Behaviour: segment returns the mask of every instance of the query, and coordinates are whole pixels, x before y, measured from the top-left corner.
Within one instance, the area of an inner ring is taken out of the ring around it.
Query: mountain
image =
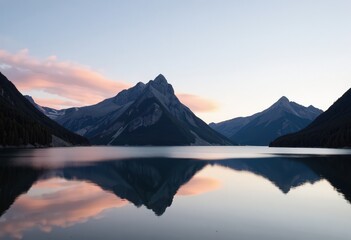
[[[276,147],[325,147],[334,148],[351,147],[351,89],[350,89],[340,98],[325,112],[318,117],[309,125],[307,127],[296,133],[287,135],[279,138],[273,141],[269,146]]]
[[[218,132],[229,138],[233,136],[236,133],[244,126],[250,122],[251,120],[255,118],[257,114],[254,114],[254,115],[246,117],[240,117],[232,119],[217,123],[210,123],[209,126]]]
[[[40,146],[52,146],[81,145],[85,145],[89,143],[85,138],[70,132],[52,120],[47,117],[30,103],[16,88],[4,75],[0,73],[0,146],[23,146],[27,145]]]
[[[48,107],[41,106],[36,103],[32,97],[28,95],[24,95],[25,98],[30,102],[40,111],[45,115],[50,118],[54,120],[58,117],[63,115],[65,114],[65,110],[58,110]]]
[[[242,145],[259,145],[268,146],[270,142],[280,136],[290,133],[299,131],[313,121],[316,117],[322,113],[322,111],[312,106],[306,107],[290,101],[287,97],[283,97],[267,109],[248,117],[244,117],[236,118],[215,124],[215,123],[209,124],[212,128],[226,136],[230,139]]]
[[[55,120],[63,126],[72,131],[88,138],[93,144],[102,145],[232,145],[232,142],[209,127],[205,122],[200,119],[187,107],[180,102],[174,93],[174,89],[167,81],[163,75],[159,75],[153,80],[151,80],[146,84],[140,82],[130,89],[124,90],[119,93],[114,97],[105,100],[95,105],[78,108],[62,109]]]

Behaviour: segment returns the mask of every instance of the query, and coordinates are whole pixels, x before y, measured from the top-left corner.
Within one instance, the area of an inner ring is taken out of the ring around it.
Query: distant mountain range
[[[159,75],[155,79],[150,81],[146,84],[140,82],[130,89],[124,90],[119,93],[114,97],[105,100],[95,105],[77,108],[72,108],[61,110],[57,110],[50,108],[40,107],[32,101],[40,111],[50,117],[69,130],[86,137],[94,144],[101,145],[233,145],[233,142],[212,129],[203,121],[199,118],[187,107],[180,102],[174,93],[174,89],[167,81],[163,75]]]
[[[88,141],[86,138],[70,132],[63,127],[44,115],[29,102],[16,88],[4,75],[0,73],[0,146],[59,146],[82,145],[87,145]]]
[[[283,136],[277,139],[270,144],[270,146],[277,147],[323,147],[336,148],[351,147],[351,89],[350,89],[340,98],[325,112],[313,121],[310,125],[298,132]]]
[[[240,117],[218,123],[211,123],[210,126],[217,131],[227,137],[231,140],[242,145],[257,145],[268,146],[270,142],[278,137],[289,133],[296,132],[304,128],[323,112],[323,111],[312,106],[306,107],[290,101],[286,97],[282,97],[275,103],[267,109],[263,111],[247,117]]]
[[[266,110],[247,117],[240,117],[221,122],[208,125],[194,114],[191,110],[180,102],[174,93],[174,89],[161,74],[154,79],[145,84],[140,82],[133,87],[122,91],[113,97],[91,106],[71,108],[61,110],[40,106],[29,96],[23,97],[6,77],[1,74],[0,79],[0,139],[0,146],[46,146],[80,144],[87,144],[87,140],[77,135],[87,137],[91,143],[98,145],[156,145],[160,146],[199,145],[251,145],[295,147],[351,147],[351,88],[324,113],[319,109],[312,106],[305,107],[289,100],[284,96]]]

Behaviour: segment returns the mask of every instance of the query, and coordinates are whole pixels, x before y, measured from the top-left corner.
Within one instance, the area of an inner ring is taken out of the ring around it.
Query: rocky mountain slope
[[[140,82],[133,87],[122,91],[114,97],[105,100],[95,105],[77,108],[73,108],[61,110],[57,110],[54,118],[59,124],[76,133],[86,137],[94,144],[103,145],[233,145],[232,141],[223,136],[212,129],[203,121],[194,114],[189,108],[182,104],[176,96],[173,88],[167,81],[163,75],[159,75],[155,79],[150,81],[146,84]]]
[[[260,145],[267,146],[272,141],[278,137],[286,134],[299,131],[313,121],[316,117],[322,113],[322,111],[312,106],[305,107],[294,102],[289,101],[286,97],[282,97],[275,103],[267,109],[248,117],[244,117],[236,118],[215,124],[215,123],[210,124],[211,127],[222,134],[228,137],[232,140],[242,145]]]

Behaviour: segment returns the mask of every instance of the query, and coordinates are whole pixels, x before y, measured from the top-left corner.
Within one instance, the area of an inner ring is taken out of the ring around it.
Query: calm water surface
[[[90,239],[94,240],[99,239],[231,239],[305,239],[351,239],[351,150],[319,149],[294,149],[255,147],[83,147],[81,148],[67,148],[8,150],[0,150],[0,239]]]

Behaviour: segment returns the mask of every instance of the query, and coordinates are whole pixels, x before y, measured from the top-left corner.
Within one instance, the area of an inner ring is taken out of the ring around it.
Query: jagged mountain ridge
[[[298,131],[306,126],[316,118],[322,111],[312,106],[306,107],[290,101],[287,97],[283,97],[267,109],[263,111],[247,117],[236,118],[215,124],[215,123],[209,124],[212,128],[242,145],[261,145],[268,146],[270,142],[278,137],[289,133]]]
[[[205,122],[198,118],[189,108],[182,104],[176,96],[173,87],[167,81],[161,74],[146,84],[140,82],[133,87],[122,91],[112,98],[107,99],[97,104],[90,106],[60,110],[60,114],[55,120],[61,125],[74,132],[90,139],[93,144],[104,145],[233,145],[232,141],[219,134],[208,126]]]

